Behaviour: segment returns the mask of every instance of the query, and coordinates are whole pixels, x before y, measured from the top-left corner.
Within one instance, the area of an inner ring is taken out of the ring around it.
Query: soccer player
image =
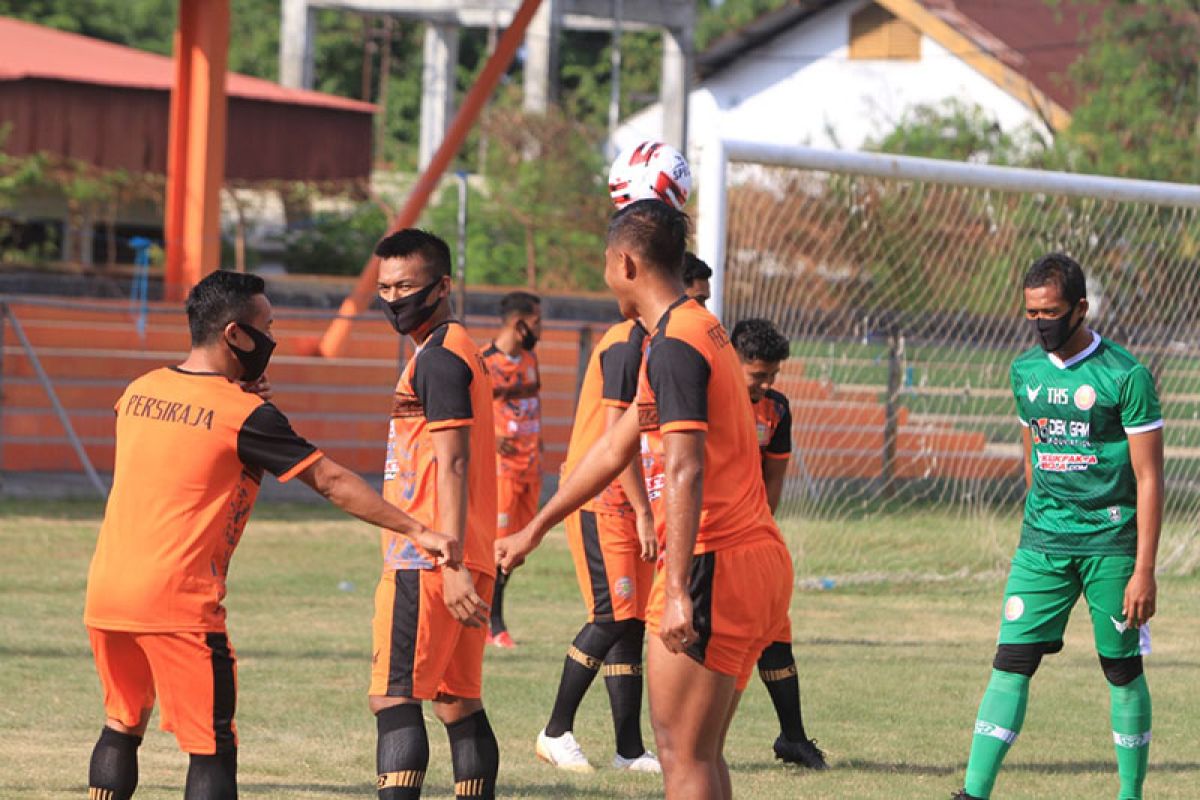
[[[541,335],[541,304],[536,295],[521,290],[504,295],[500,304],[501,328],[484,355],[493,386],[497,464],[498,514],[496,536],[503,537],[522,528],[536,513],[541,487],[541,448],[540,371],[534,350]],[[502,649],[516,646],[503,619],[503,598],[508,576],[498,572],[492,600],[489,641]]]
[[[113,484],[88,577],[84,616],[104,696],[106,723],[91,755],[88,797],[104,800],[128,800],[138,786],[138,751],[156,699],[161,703],[162,729],[173,732],[181,749],[189,754],[185,793],[186,800],[225,800],[236,797],[236,657],[226,632],[224,600],[229,565],[257,496],[264,471],[284,482],[297,477],[347,512],[370,523],[402,531],[426,560],[444,555],[450,565],[458,562],[461,551],[453,537],[433,532],[380,497],[364,481],[297,435],[277,407],[238,384],[255,384],[263,374],[276,343],[271,334],[272,312],[261,277],[218,270],[204,278],[190,292],[185,306],[193,345],[182,364],[153,370],[131,382],[115,405],[117,450]]]
[[[601,436],[526,529],[497,543],[502,568],[511,569],[538,543],[552,525],[607,485],[639,452],[639,431],[661,443],[663,566],[656,575],[648,608],[648,671],[651,715],[669,798],[731,798],[732,788],[723,753],[724,741],[739,698],[764,647],[787,633],[792,577],[792,562],[769,510],[762,481],[745,479],[760,467],[752,413],[738,360],[719,321],[683,292],[682,270],[688,217],[656,199],[633,202],[613,216],[607,237],[605,278],[627,319],[654,320],[640,372],[637,404],[626,411],[616,425]]]
[[[572,733],[577,709],[597,674],[603,670],[616,738],[615,768],[641,772],[662,772],[657,758],[643,746],[640,722],[643,686],[642,655],[646,607],[653,578],[657,544],[654,522],[639,463],[636,456],[614,481],[566,518],[567,538],[588,617],[568,650],[550,720],[536,739],[536,755],[561,769],[591,773],[593,768]],[[592,351],[585,372],[563,474],[569,474],[594,443],[634,403],[646,331],[639,321],[627,320],[610,327]]]
[[[964,787],[955,798],[989,798],[1005,754],[1019,734],[1025,715],[1030,680],[1044,655],[1061,652],[1068,616],[1081,594],[1087,599],[1100,665],[1109,685],[1112,734],[1115,745],[1121,800],[1141,799],[1151,737],[1151,699],[1143,672],[1142,653],[1149,650],[1148,621],[1156,611],[1155,568],[1161,523],[1163,483],[1163,420],[1152,375],[1128,351],[1085,326],[1088,309],[1084,272],[1072,258],[1055,252],[1036,261],[1025,275],[1023,290],[1026,317],[1038,346],[1020,354],[1011,367],[1011,383],[1023,432],[1027,492],[1023,526],[1005,590],[997,652],[976,721]]]
[[[435,714],[445,726],[450,743],[456,798],[494,798],[499,759],[498,745],[481,700],[483,651],[495,570],[496,472],[491,383],[483,358],[461,323],[450,316],[451,258],[446,242],[425,231],[407,228],[381,239],[374,252],[380,260],[377,289],[386,314],[398,334],[410,336],[418,348],[403,370],[396,387],[388,432],[383,495],[420,520],[427,520],[458,539],[463,551],[462,567],[438,566],[398,533],[385,530],[382,537],[384,567],[376,595],[369,703],[377,719],[378,797],[382,800],[408,800],[419,797],[430,754],[421,701],[432,701]]]
[[[685,255],[683,278],[685,294],[696,301],[702,306],[706,305],[711,296],[711,289],[710,280],[712,276],[712,270],[706,263],[693,253],[689,251]]]
[[[783,360],[789,356],[790,348],[787,339],[766,319],[747,319],[737,322],[731,334],[732,344],[739,357],[754,413],[762,470],[768,504],[774,516],[777,510],[791,453],[791,413],[787,397],[773,388]],[[773,745],[776,758],[817,770],[828,768],[823,753],[806,734],[802,718],[797,671],[789,629],[786,637],[769,644],[758,660],[759,675],[766,686],[780,724],[780,733]]]

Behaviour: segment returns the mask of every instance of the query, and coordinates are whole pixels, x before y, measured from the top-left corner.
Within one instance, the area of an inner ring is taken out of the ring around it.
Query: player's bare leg
[[[687,656],[671,654],[658,636],[650,636],[648,643],[648,670],[651,719],[663,769],[666,797],[693,800],[723,800],[729,796],[729,777],[721,752],[724,736],[736,705],[736,678],[707,669]]]
[[[464,698],[442,694],[433,703],[434,712],[445,726],[450,741],[456,798],[480,798],[487,800],[494,798],[499,764],[498,744],[480,698]]]
[[[724,758],[724,747],[728,732],[742,696],[743,691],[735,691],[734,697],[720,735],[720,747],[719,751],[720,771],[725,799],[732,800],[733,794],[731,779],[727,763]]]

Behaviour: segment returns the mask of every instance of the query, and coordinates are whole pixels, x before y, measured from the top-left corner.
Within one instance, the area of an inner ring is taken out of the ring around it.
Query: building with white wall
[[[725,137],[777,144],[858,149],[867,141],[887,135],[913,106],[955,99],[980,106],[1007,131],[1028,124],[1048,133],[1066,126],[1073,98],[1066,70],[1083,50],[1078,9],[1054,9],[1043,0],[800,0],[725,35],[697,57],[698,78],[689,97],[688,139],[692,152],[716,131]],[[655,104],[626,119],[614,135],[617,148],[663,136],[661,105]]]

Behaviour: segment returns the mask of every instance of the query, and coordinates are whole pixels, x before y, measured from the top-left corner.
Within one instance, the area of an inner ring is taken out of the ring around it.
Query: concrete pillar
[[[527,112],[542,113],[558,100],[559,51],[562,5],[560,0],[543,0],[526,33],[525,44],[524,81],[524,108]]]
[[[313,56],[313,45],[316,35],[316,10],[309,8],[308,0],[282,0],[280,40],[280,83],[286,87],[311,89],[314,85]]]
[[[425,30],[422,78],[421,124],[418,160],[418,168],[423,171],[429,164],[445,137],[454,116],[456,77],[459,47],[459,29],[455,25],[430,23]]]
[[[682,153],[687,154],[688,106],[694,62],[693,32],[690,28],[680,29],[665,29],[663,35],[663,55],[660,90],[663,113],[663,138],[666,143],[675,147]]]

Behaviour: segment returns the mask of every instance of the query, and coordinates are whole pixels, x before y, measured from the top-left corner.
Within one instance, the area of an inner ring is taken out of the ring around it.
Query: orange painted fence
[[[177,362],[189,347],[186,321],[177,304],[152,304],[144,343],[134,329],[126,301],[71,302],[56,298],[7,298],[8,307],[20,321],[97,470],[111,471],[113,459],[113,404],[128,381],[155,367]],[[276,308],[275,332],[279,343],[269,371],[276,390],[275,402],[292,420],[297,430],[354,470],[372,475],[382,472],[383,442],[391,391],[406,351],[381,314],[361,316],[341,356],[330,359],[306,354],[335,314]],[[787,361],[778,386],[793,401],[793,440],[798,456],[792,460],[792,476],[816,480],[874,478],[882,473],[886,415],[882,391],[842,391],[826,382],[805,378],[803,362]],[[6,321],[0,382],[0,470],[81,472],[81,466],[24,350],[16,342]],[[895,473],[900,478],[943,477],[993,478],[1017,474],[1018,462],[989,453],[983,434],[914,421],[902,407],[898,415]],[[542,365],[546,471],[556,472],[565,453],[576,402],[580,356],[604,330],[604,324],[556,321],[548,324],[538,354]],[[476,341],[485,346],[494,332],[497,319],[481,317],[467,320]]]

